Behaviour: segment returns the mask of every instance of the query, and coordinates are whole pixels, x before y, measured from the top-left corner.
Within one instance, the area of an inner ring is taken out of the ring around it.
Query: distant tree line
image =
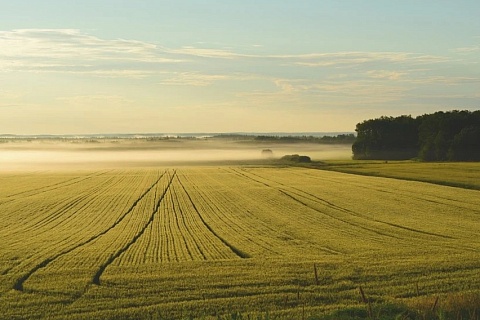
[[[415,158],[425,161],[480,161],[480,110],[472,112],[455,110],[447,112],[438,112],[431,114],[427,114],[414,118],[405,115],[397,117],[382,117],[375,119],[363,121],[356,126],[357,137],[352,146],[353,155],[354,159],[401,160]]]
[[[267,142],[290,143],[298,143],[305,142],[309,143],[330,144],[352,144],[355,140],[355,136],[352,132],[352,134],[341,134],[334,136],[324,136],[320,137],[312,136],[278,136],[260,135],[254,137],[254,141],[261,142]]]

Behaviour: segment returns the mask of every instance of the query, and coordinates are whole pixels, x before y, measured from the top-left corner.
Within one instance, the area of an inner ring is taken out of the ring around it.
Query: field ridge
[[[213,229],[205,220],[196,206],[190,195],[187,191],[185,187],[179,179],[178,180],[180,185],[184,191],[192,205],[193,208],[198,215],[200,219],[207,229],[224,244],[234,253],[239,257],[243,259],[251,258],[250,257],[250,255],[240,250],[231,244],[217,233]]]
[[[35,266],[31,269],[24,275],[18,279],[15,283],[12,288],[17,291],[23,291],[23,284],[36,272],[40,269],[47,267],[50,263],[67,254],[95,240],[105,234],[112,229],[122,221],[127,215],[133,211],[133,210],[142,199],[157,185],[165,173],[164,173],[142,194],[133,203],[128,210],[123,213],[112,225],[103,231],[76,245],[51,257],[44,260]]]
[[[124,246],[118,250],[115,254],[111,255],[107,261],[99,267],[97,271],[94,275],[92,279],[92,284],[100,285],[100,278],[103,273],[107,267],[115,261],[121,254],[129,249],[143,234],[148,227],[152,222],[160,206],[160,205],[169,189],[176,174],[175,169],[169,180],[169,181],[162,194],[159,198],[154,208],[148,221],[136,235]]]

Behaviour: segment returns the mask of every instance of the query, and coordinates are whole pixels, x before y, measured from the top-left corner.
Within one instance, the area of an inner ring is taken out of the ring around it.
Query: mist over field
[[[104,140],[67,142],[52,140],[28,141],[11,141],[0,145],[0,171],[28,169],[34,170],[51,169],[91,168],[96,166],[105,167],[170,165],[217,163],[231,163],[245,161],[255,161],[266,160],[261,151],[269,148],[273,153],[273,159],[282,157],[287,154],[300,154],[310,156],[312,160],[351,159],[351,145],[330,145],[299,143],[276,143],[272,144],[242,143],[232,141],[190,140],[173,140],[158,141]]]

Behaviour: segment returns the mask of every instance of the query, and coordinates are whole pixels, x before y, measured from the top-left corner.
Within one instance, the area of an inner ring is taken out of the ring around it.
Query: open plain
[[[314,319],[339,309],[354,308],[366,310],[391,303],[408,305],[420,313],[434,304],[447,308],[453,294],[478,300],[480,257],[480,191],[406,180],[376,177],[258,162],[254,165],[234,164],[224,160],[223,164],[157,164],[129,165],[96,163],[26,168],[2,169],[0,179],[0,318],[9,319],[40,318],[63,319],[126,319],[149,318],[172,319],[230,319],[237,318]]]

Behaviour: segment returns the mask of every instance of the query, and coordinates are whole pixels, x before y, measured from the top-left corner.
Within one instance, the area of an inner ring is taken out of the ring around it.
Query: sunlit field
[[[451,186],[480,190],[480,162],[438,162],[434,163],[430,162],[396,161],[326,161],[327,166],[323,168],[347,173],[396,178],[410,180],[427,182]]]
[[[164,319],[231,319],[235,318],[314,319],[338,310],[352,308],[366,310],[391,303],[408,305],[416,310],[447,308],[453,294],[478,300],[480,257],[480,199],[478,191],[419,182],[358,175],[304,168],[230,164],[202,164],[123,166],[115,163],[109,167],[92,163],[59,168],[36,166],[29,169],[1,170],[0,179],[0,318],[115,319],[159,318]]]

